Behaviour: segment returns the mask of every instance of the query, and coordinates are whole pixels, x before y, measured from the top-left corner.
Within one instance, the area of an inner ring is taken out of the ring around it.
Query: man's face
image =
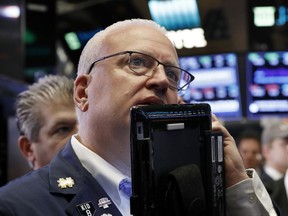
[[[243,161],[246,169],[247,168],[252,168],[256,169],[260,168],[261,160],[262,158],[261,153],[261,149],[260,144],[257,140],[248,138],[240,141],[239,146],[239,151],[243,159]]]
[[[128,55],[114,57],[97,63],[91,73],[92,79],[88,87],[89,101],[89,109],[93,110],[94,119],[97,116],[96,124],[98,125],[99,121],[115,126],[119,129],[124,129],[126,132],[130,120],[129,118],[130,108],[135,105],[144,104],[160,104],[177,103],[177,90],[170,89],[168,85],[169,83],[162,66],[158,67],[153,77],[140,76],[135,74],[128,66]],[[170,42],[167,38],[151,29],[147,29],[144,35],[139,35],[138,30],[130,31],[128,29],[125,35],[120,35],[116,38],[110,38],[108,43],[109,47],[101,54],[104,56],[123,51],[129,50],[142,52],[151,55],[160,61],[176,65],[178,64],[176,54]]]
[[[273,164],[278,165],[276,166],[282,167],[282,169],[288,168],[287,146],[288,144],[287,139],[278,138],[273,140],[269,149],[269,160],[273,162]]]
[[[159,66],[152,77],[135,74],[128,66],[128,55],[123,55],[110,58],[95,64],[89,76],[76,78],[76,93],[81,87],[81,82],[88,79],[85,94],[87,98],[78,99],[78,106],[83,101],[87,110],[81,109],[85,116],[85,123],[81,125],[79,132],[81,136],[82,128],[87,127],[85,130],[85,136],[89,136],[89,140],[92,140],[91,136],[93,136],[94,143],[106,143],[106,146],[102,145],[100,149],[107,148],[105,152],[111,152],[118,148],[117,154],[124,153],[126,158],[129,158],[128,151],[130,124],[130,108],[135,105],[146,104],[177,104],[177,90],[169,88],[169,83],[163,69],[162,65]],[[178,65],[177,55],[175,49],[168,38],[153,29],[143,26],[132,29],[128,28],[124,31],[122,30],[116,33],[105,41],[100,56],[105,56],[124,51],[138,51],[152,56],[162,62],[167,64]],[[75,94],[83,97],[83,92]],[[113,149],[108,148],[114,145]],[[91,130],[88,135],[87,130]],[[81,137],[83,140],[83,133]]]
[[[39,134],[37,141],[31,143],[31,147],[33,151],[34,161],[34,169],[40,168],[42,166],[48,164],[54,155],[63,147],[70,137],[73,134],[77,132],[77,122],[75,109],[73,104],[66,105],[60,102],[58,103],[53,103],[41,106],[40,105],[41,114],[44,120],[44,126],[40,129]]]

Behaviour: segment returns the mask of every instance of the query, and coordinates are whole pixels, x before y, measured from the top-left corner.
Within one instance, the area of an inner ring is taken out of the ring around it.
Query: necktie
[[[132,188],[131,179],[129,178],[124,178],[119,184],[119,190],[124,193],[124,195],[128,198],[130,198],[132,194]]]

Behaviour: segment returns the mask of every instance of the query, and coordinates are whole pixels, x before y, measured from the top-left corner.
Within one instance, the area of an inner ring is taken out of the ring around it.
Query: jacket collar
[[[55,194],[66,197],[69,203],[66,210],[68,214],[73,215],[86,215],[85,211],[91,211],[95,210],[96,214],[94,215],[104,215],[109,213],[113,215],[121,215],[117,208],[108,195],[102,188],[95,179],[82,165],[75,153],[71,145],[71,140],[65,146],[55,157],[51,162],[49,168],[49,187],[50,193]]]

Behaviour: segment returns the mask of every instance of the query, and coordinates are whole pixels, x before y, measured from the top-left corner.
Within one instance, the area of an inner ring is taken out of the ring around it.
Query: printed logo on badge
[[[76,206],[78,211],[81,216],[93,216],[95,212],[95,208],[90,200],[89,202],[83,203]]]
[[[103,197],[105,198],[102,198],[98,200],[98,205],[100,209],[101,207],[105,209],[108,208],[110,207],[108,206],[112,203],[111,202],[107,197]]]

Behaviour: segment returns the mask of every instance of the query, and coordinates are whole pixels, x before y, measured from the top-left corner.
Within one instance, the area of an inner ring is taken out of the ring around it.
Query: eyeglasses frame
[[[185,84],[185,85],[180,88],[176,88],[170,85],[171,87],[176,89],[179,91],[180,91],[184,88],[188,86],[195,78],[191,73],[186,70],[183,69],[177,66],[165,64],[161,62],[155,58],[147,54],[141,52],[135,51],[121,51],[123,52],[118,52],[113,54],[98,58],[94,61],[91,64],[88,70],[87,74],[90,74],[95,64],[106,59],[111,58],[116,56],[121,55],[129,54],[129,58],[134,53],[135,53],[147,56],[155,60],[158,64],[155,68],[154,71],[159,65],[163,65],[165,69],[165,67],[173,67],[181,70],[188,74],[190,78],[190,81]],[[130,70],[131,70],[135,73],[138,73],[133,70],[133,68],[132,70],[129,65]],[[130,65],[130,62],[129,63]]]

